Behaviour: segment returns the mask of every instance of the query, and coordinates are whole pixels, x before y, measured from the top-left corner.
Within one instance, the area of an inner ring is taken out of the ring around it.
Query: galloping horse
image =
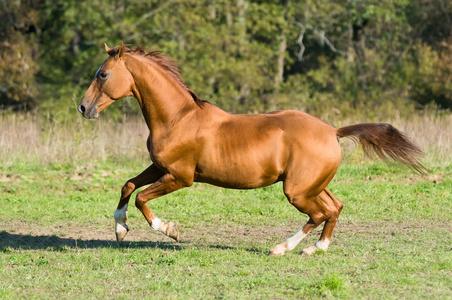
[[[148,201],[199,182],[207,183],[227,188],[252,189],[266,186],[282,181],[284,194],[292,205],[309,216],[308,223],[292,236],[270,250],[271,255],[281,255],[293,249],[316,227],[325,222],[320,238],[314,245],[303,249],[303,254],[311,254],[320,249],[327,251],[339,214],[344,206],[327,187],[337,171],[342,156],[338,138],[349,137],[362,144],[365,154],[375,154],[385,160],[390,158],[405,164],[420,172],[425,169],[419,159],[423,152],[399,131],[389,124],[375,123],[358,124],[337,129],[306,113],[289,110],[253,115],[238,115],[230,114],[201,99],[184,84],[176,64],[162,53],[154,51],[146,52],[140,48],[133,50],[127,48],[122,44],[112,49],[105,44],[105,48],[109,56],[100,67],[77,109],[87,119],[95,118],[113,102],[123,97],[132,96],[137,99],[150,132],[147,142],[147,146],[152,164],[139,175],[127,181],[122,189],[119,204],[114,214],[116,238],[119,244],[128,233],[127,216],[129,198],[136,189],[146,185],[150,185],[136,195],[135,205],[143,214],[151,228],[179,241],[179,231],[174,223],[161,221],[147,206]]]

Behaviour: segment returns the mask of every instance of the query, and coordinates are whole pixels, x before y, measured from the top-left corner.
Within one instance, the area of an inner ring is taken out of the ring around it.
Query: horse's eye
[[[100,72],[99,74],[99,78],[102,79],[106,79],[108,75],[108,74],[104,72]]]

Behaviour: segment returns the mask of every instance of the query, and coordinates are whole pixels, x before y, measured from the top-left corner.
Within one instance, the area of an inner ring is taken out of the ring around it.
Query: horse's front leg
[[[159,231],[172,238],[179,242],[179,233],[178,229],[174,223],[170,222],[166,224],[153,214],[146,203],[151,200],[170,193],[177,190],[191,185],[191,183],[177,179],[173,174],[168,173],[163,176],[156,182],[147,188],[137,194],[135,203],[137,208],[141,211],[152,229]]]
[[[126,235],[128,231],[127,220],[127,216],[128,204],[131,194],[137,189],[145,185],[154,183],[155,182],[164,175],[164,172],[159,169],[153,164],[137,176],[127,181],[123,187],[121,191],[121,195],[119,203],[117,209],[114,214],[115,222],[115,230],[116,238],[119,244],[123,240]]]

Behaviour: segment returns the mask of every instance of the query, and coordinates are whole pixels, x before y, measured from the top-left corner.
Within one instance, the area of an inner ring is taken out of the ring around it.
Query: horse
[[[282,182],[284,194],[290,203],[301,212],[309,216],[307,223],[293,235],[270,249],[270,255],[282,255],[294,249],[314,228],[325,223],[319,239],[315,244],[302,250],[302,254],[310,255],[319,250],[327,251],[343,204],[327,187],[336,173],[341,159],[340,138],[349,137],[362,145],[365,154],[377,156],[386,161],[390,159],[401,163],[421,173],[426,169],[420,161],[423,152],[399,130],[387,123],[365,123],[336,128],[307,113],[293,110],[285,110],[259,114],[231,114],[208,102],[200,99],[184,82],[176,62],[159,51],[146,51],[140,47],[128,49],[123,42],[112,49],[105,45],[108,57],[100,67],[78,106],[78,111],[87,119],[97,118],[101,112],[118,99],[131,96],[137,99],[149,131],[146,144],[152,164],[139,175],[128,180],[122,188],[119,203],[114,214],[116,240],[121,243],[129,230],[127,223],[128,204],[132,193],[138,188],[149,185],[136,195],[135,204],[153,230],[159,231],[176,241],[180,240],[178,226],[172,222],[164,223],[150,209],[146,202],[199,182],[232,189],[254,189]]]

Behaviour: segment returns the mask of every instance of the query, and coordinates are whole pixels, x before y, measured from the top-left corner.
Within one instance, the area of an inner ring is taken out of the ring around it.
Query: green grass
[[[75,167],[70,165],[39,166],[23,164],[0,170],[0,282],[0,298],[10,299],[19,298],[105,298],[124,299],[144,297],[187,299],[315,299],[319,298],[360,299],[444,299],[452,297],[452,167],[431,165],[431,174],[420,177],[403,168],[381,164],[343,165],[329,187],[345,204],[328,252],[317,253],[310,257],[300,255],[302,248],[314,244],[320,233],[320,229],[315,231],[294,250],[282,257],[269,257],[268,250],[298,230],[308,219],[288,203],[279,184],[261,189],[246,191],[231,190],[199,184],[152,201],[149,206],[160,219],[180,224],[182,243],[177,243],[151,230],[132,202],[129,211],[129,224],[131,231],[120,249],[115,243],[113,229],[113,214],[119,198],[120,189],[126,180],[140,172],[143,166],[105,162],[98,166]]]

